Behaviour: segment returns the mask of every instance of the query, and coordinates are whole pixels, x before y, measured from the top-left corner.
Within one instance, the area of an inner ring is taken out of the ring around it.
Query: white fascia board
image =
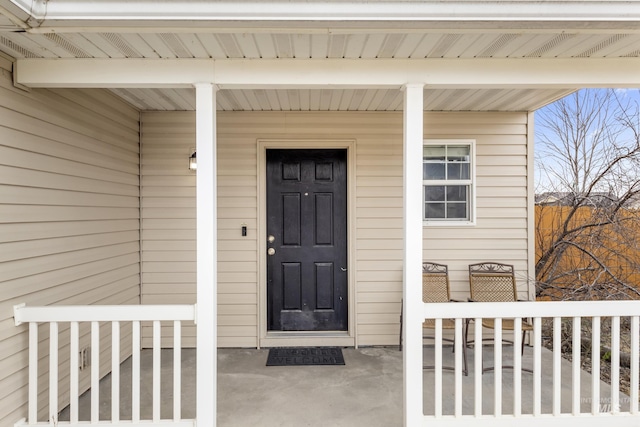
[[[17,0],[0,0],[0,14],[6,17],[12,22],[21,28],[28,29],[30,26],[26,23],[32,15],[31,12],[31,1]]]
[[[408,83],[422,83],[427,88],[536,88],[571,89],[589,87],[633,88],[640,86],[640,58],[576,58],[486,59],[476,59],[364,60],[330,59],[320,60],[280,59],[271,60],[141,59],[18,59],[16,65],[16,82],[29,87],[94,87],[113,88],[192,87],[194,83],[207,82],[215,84],[221,89],[289,88],[293,89],[314,88],[399,88]]]
[[[91,21],[102,20],[125,21],[138,20],[143,21],[154,20],[167,21],[178,20],[201,21],[213,20],[298,21],[396,21],[564,21],[620,21],[631,22],[640,20],[640,4],[636,1],[530,1],[526,0],[496,1],[300,1],[255,1],[141,0],[134,1],[120,0],[81,2],[74,0],[51,0],[46,3],[46,8],[40,7],[32,10],[32,17],[39,21],[58,20]],[[45,4],[43,0],[9,0],[23,8],[32,3]]]

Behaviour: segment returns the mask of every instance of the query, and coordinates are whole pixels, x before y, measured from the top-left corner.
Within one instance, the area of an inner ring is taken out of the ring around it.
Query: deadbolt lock
[[[275,241],[275,237],[273,235],[269,235],[267,240],[268,240],[269,243],[274,243]]]

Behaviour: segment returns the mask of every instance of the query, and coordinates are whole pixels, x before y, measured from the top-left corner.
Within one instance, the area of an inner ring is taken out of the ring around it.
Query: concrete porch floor
[[[402,353],[396,348],[343,349],[346,366],[265,367],[268,350],[244,349],[219,349],[218,355],[218,427],[243,427],[257,425],[264,427],[291,426],[400,427],[402,423]],[[183,378],[182,395],[182,418],[195,418],[195,349],[185,349],[182,353]],[[150,418],[152,413],[152,350],[144,350],[142,354],[141,393],[142,397],[141,414],[143,418]],[[172,350],[162,350],[162,418],[172,418]],[[121,370],[121,420],[131,419],[131,373],[130,359],[123,363]],[[551,413],[552,391],[551,353],[543,348],[542,413]],[[474,402],[473,350],[469,349],[470,375],[463,378],[463,414],[472,414]],[[562,371],[562,412],[571,412],[571,365],[563,360]],[[505,368],[502,372],[503,380],[503,414],[513,413],[513,378],[511,370]],[[101,380],[100,393],[100,420],[110,420],[111,406],[110,375]],[[453,413],[454,375],[446,370],[443,374],[443,414]],[[522,372],[522,413],[531,413],[533,406],[533,382],[531,373]],[[434,391],[434,375],[432,370],[423,370],[425,414],[433,414]],[[483,375],[483,413],[490,414],[493,410],[493,393],[494,373],[488,372]],[[587,413],[590,409],[591,375],[581,372],[581,410]],[[80,420],[90,420],[90,390],[80,398]],[[601,382],[601,401],[604,406],[610,401],[610,387]],[[527,346],[523,360],[523,367],[532,367],[532,349]],[[491,347],[484,347],[483,358],[488,366],[492,364],[493,356]],[[425,364],[429,364],[433,356],[433,347],[424,347]],[[451,348],[444,347],[443,352],[445,365],[452,361]],[[511,350],[505,347],[504,364],[510,363]],[[621,396],[622,410],[628,410],[628,398]],[[60,413],[60,420],[68,420],[68,409]]]

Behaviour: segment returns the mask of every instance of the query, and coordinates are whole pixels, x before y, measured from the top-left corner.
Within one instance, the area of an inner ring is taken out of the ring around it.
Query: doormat
[[[341,348],[333,347],[309,347],[301,348],[270,348],[266,366],[298,366],[321,365],[345,365],[345,363]]]

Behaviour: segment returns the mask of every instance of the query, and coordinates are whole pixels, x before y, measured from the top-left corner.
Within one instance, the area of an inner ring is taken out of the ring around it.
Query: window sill
[[[452,228],[463,227],[472,227],[476,226],[476,221],[429,221],[423,220],[423,227],[448,227]]]

